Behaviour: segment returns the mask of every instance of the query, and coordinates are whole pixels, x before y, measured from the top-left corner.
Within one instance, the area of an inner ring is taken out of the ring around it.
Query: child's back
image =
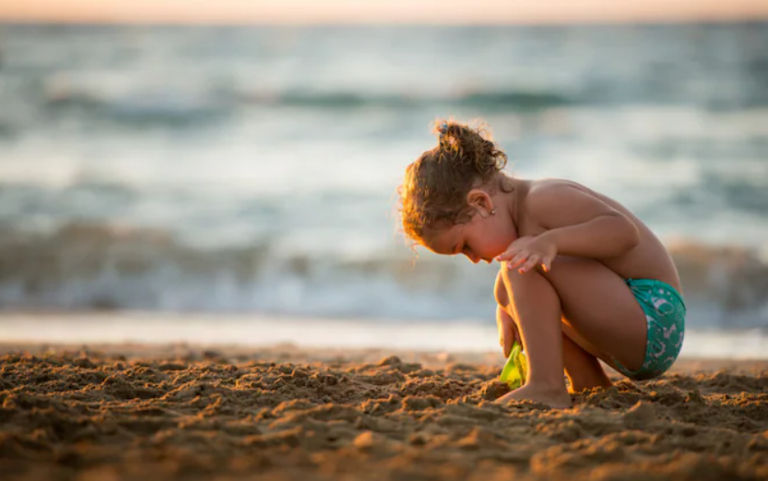
[[[639,238],[637,245],[627,252],[619,256],[600,259],[603,264],[623,278],[630,279],[653,278],[672,285],[677,291],[682,292],[677,270],[669,253],[655,234],[637,217],[625,207],[618,202],[610,198],[573,181],[558,179],[543,179],[531,181],[519,181],[524,187],[521,191],[523,197],[520,201],[523,206],[520,212],[525,212],[524,205],[528,192],[543,192],[543,195],[556,195],[563,189],[577,189],[598,199],[629,218],[638,230]],[[535,221],[521,218],[520,235],[539,235],[547,229]]]

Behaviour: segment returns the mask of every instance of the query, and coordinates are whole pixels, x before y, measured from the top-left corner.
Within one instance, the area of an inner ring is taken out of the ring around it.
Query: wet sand
[[[682,360],[662,379],[633,384],[612,374],[615,387],[574,394],[575,408],[559,412],[529,403],[499,406],[491,402],[508,390],[496,381],[502,364],[498,354],[445,354],[369,350],[343,351],[315,349],[307,352],[290,345],[256,349],[137,345],[74,347],[33,345],[0,345],[0,471],[2,480],[169,480],[180,479],[353,480],[541,479],[596,480],[768,480],[768,361]]]

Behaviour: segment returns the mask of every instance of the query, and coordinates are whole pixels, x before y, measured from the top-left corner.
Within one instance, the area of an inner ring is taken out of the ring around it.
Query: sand
[[[499,406],[491,402],[508,390],[496,381],[502,365],[498,354],[432,354],[408,352],[301,350],[292,345],[261,349],[232,348],[211,350],[186,346],[93,346],[82,349],[62,346],[0,345],[0,480],[173,480],[178,479],[353,480],[546,479],[591,480],[768,480],[768,362],[680,361],[671,373],[658,380],[636,383],[619,380],[613,387],[574,394],[575,408],[559,411],[528,403]]]

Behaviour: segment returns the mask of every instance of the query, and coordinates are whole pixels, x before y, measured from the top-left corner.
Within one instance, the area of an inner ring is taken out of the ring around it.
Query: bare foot
[[[572,407],[572,400],[564,384],[558,388],[554,388],[528,383],[522,387],[507,394],[493,401],[499,404],[505,404],[511,401],[523,400],[527,400],[543,404],[556,409],[564,409]]]

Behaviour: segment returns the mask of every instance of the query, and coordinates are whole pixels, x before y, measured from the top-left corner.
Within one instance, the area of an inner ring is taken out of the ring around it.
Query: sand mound
[[[491,403],[508,389],[495,381],[501,366],[454,364],[431,369],[390,356],[376,363],[334,361],[299,364],[253,361],[230,363],[213,352],[205,358],[130,360],[111,354],[50,354],[45,355],[11,354],[0,357],[0,470],[3,480],[129,480],[210,479],[410,479],[471,479],[710,480],[768,480],[768,373],[735,374],[729,371],[694,374],[679,373],[644,383],[618,382],[613,388],[578,394],[574,410],[556,411],[528,403],[500,406]]]

